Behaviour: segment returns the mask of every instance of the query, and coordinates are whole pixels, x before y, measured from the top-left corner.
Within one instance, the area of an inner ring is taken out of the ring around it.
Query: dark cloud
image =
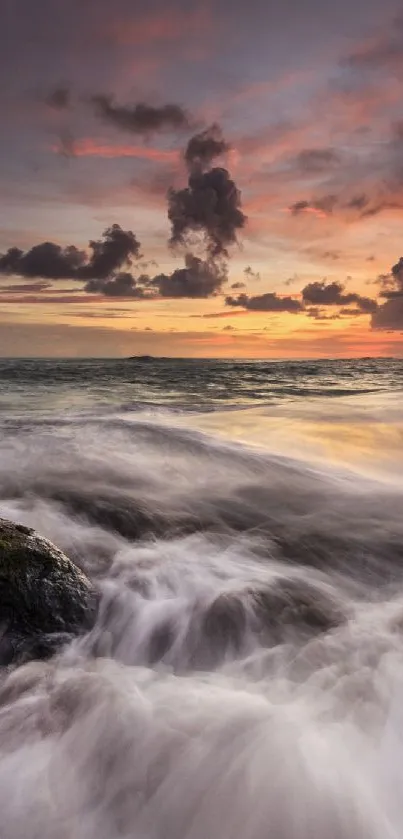
[[[190,118],[187,112],[177,104],[169,103],[158,107],[141,102],[132,106],[117,104],[112,96],[100,94],[92,97],[92,102],[95,108],[96,115],[106,122],[123,131],[138,134],[149,134],[166,130],[178,130],[190,128]]]
[[[280,297],[275,293],[270,292],[261,295],[250,297],[246,294],[242,294],[237,297],[227,296],[225,300],[226,305],[231,306],[237,306],[251,311],[270,312],[281,312],[298,313],[302,311],[303,307],[300,301],[289,296]]]
[[[403,293],[403,257],[400,257],[397,263],[392,267],[391,272],[395,285],[395,291]]]
[[[185,268],[177,269],[170,275],[160,274],[150,281],[150,285],[156,288],[160,296],[164,298],[206,298],[214,296],[221,290],[223,284],[226,280],[226,272],[213,261],[204,261],[191,254],[187,254],[185,258]]]
[[[382,303],[377,309],[373,315],[371,323],[373,329],[382,329],[394,331],[403,331],[403,257],[401,257],[396,264],[392,266],[390,274],[382,275],[378,278],[381,288],[380,296],[386,298],[386,302]]]
[[[302,212],[312,207],[309,201],[305,200],[301,200],[296,202],[289,207],[290,212],[291,211],[292,215],[298,215]]]
[[[244,275],[246,280],[249,280],[260,281],[261,277],[259,272],[254,272],[251,266],[247,266],[244,270]]]
[[[289,207],[292,215],[296,216],[305,211],[310,210],[316,210],[330,216],[334,211],[338,203],[338,196],[334,194],[328,194],[316,199],[310,200],[303,200],[296,202]]]
[[[364,193],[353,196],[346,204],[345,203],[346,208],[361,211],[365,211],[369,204],[370,204],[370,200],[369,196]]]
[[[48,106],[56,110],[65,110],[69,108],[71,104],[71,93],[70,88],[66,85],[61,85],[56,87],[50,92],[46,98],[46,102]]]
[[[240,290],[246,288],[246,287],[245,283],[239,281],[232,284],[231,285],[231,289],[236,290]]]
[[[326,171],[340,164],[340,157],[336,150],[329,148],[319,148],[317,149],[306,149],[300,152],[297,158],[297,165],[300,170],[307,173],[313,173]]]
[[[226,264],[221,260],[203,260],[192,254],[186,254],[184,267],[174,270],[171,275],[162,273],[152,277],[144,273],[136,277],[128,270],[134,261],[141,259],[140,244],[132,231],[125,231],[119,225],[115,224],[105,230],[101,239],[89,242],[88,254],[72,246],[64,248],[50,242],[45,242],[25,252],[17,248],[10,248],[6,254],[0,256],[0,274],[40,278],[45,280],[73,279],[84,283],[84,292],[115,298],[134,298],[138,299],[165,298],[206,298],[214,296],[220,291],[227,278]],[[21,293],[34,291],[41,292],[49,287],[48,283],[43,282],[25,286],[4,286],[4,294],[15,294],[18,288]],[[140,262],[139,267],[145,264]]]
[[[389,273],[379,275],[375,283],[380,286],[380,296],[390,298],[402,295],[403,293],[403,257],[401,257],[395,265],[391,269]]]
[[[316,320],[317,321],[323,321],[336,320],[340,319],[340,313],[331,314],[331,315],[323,311],[318,307],[311,307],[306,310],[307,316]]]
[[[314,282],[307,285],[302,291],[302,295],[305,302],[314,305],[338,305],[344,302],[342,299],[343,293],[343,285],[337,282],[333,282],[328,284],[324,282]]]
[[[119,225],[115,224],[105,230],[101,239],[89,242],[90,257],[84,252],[71,245],[64,248],[52,242],[45,242],[35,246],[25,252],[15,247],[8,250],[5,254],[0,256],[0,274],[46,279],[50,280],[71,279],[86,281],[111,279],[125,265],[130,265],[132,261],[140,256],[140,245],[132,231],[124,231]]]
[[[187,246],[192,233],[200,233],[204,236],[208,253],[212,258],[228,255],[228,247],[237,242],[237,232],[245,226],[246,218],[241,209],[241,195],[226,169],[215,168],[209,171],[190,175],[188,188],[180,190],[171,189],[168,194],[168,214],[172,227],[171,244]]]
[[[20,273],[16,270],[20,262],[24,255],[24,252],[20,249],[16,247],[12,247],[7,250],[6,254],[0,254],[0,274],[7,274],[11,275]]]
[[[224,310],[217,312],[201,314],[190,315],[191,318],[214,319],[220,319],[234,317],[238,316],[242,316],[246,313],[244,310],[237,308],[239,309],[234,309],[230,311]]]
[[[241,195],[226,169],[220,167],[210,168],[213,160],[227,150],[228,146],[224,139],[218,126],[214,126],[190,139],[185,154],[185,158],[189,172],[188,187],[178,190],[170,189],[168,193],[168,216],[171,223],[172,231],[170,242],[172,246],[181,245],[189,248],[192,235],[201,234],[210,259],[228,257],[228,248],[237,242],[237,233],[246,225],[246,217],[241,209]]]
[[[363,313],[371,313],[375,311],[377,307],[377,303],[373,299],[354,293],[345,292],[343,284],[336,282],[329,283],[323,282],[313,282],[304,287],[302,291],[303,302],[315,306],[341,306],[356,305],[359,310]]]
[[[131,274],[127,272],[122,272],[109,279],[92,279],[87,282],[84,289],[87,293],[98,293],[107,297],[120,298],[132,298],[141,299],[145,297],[145,290]]]
[[[37,282],[32,282],[28,284],[16,284],[12,285],[0,286],[0,294],[21,294],[38,293],[42,292],[51,288],[51,283],[44,281],[39,281]]]
[[[403,331],[403,293],[402,295],[388,300],[377,309],[372,316],[371,323],[372,329],[395,331]]]
[[[176,269],[170,274],[162,273],[153,277],[143,274],[136,278],[130,273],[123,272],[109,278],[104,279],[94,278],[87,282],[84,289],[88,293],[98,293],[110,297],[145,299],[172,299],[185,298],[202,299],[213,297],[221,291],[223,285],[227,278],[224,268],[219,268],[214,261],[206,262],[191,254],[187,254],[185,258],[185,267]]]
[[[226,153],[230,150],[230,146],[224,139],[220,126],[216,123],[201,132],[195,135],[189,140],[184,156],[190,173],[205,171],[210,168],[213,161]]]
[[[374,280],[368,280],[367,283],[371,285],[379,285],[381,288],[381,293],[383,297],[382,291],[394,290],[394,282],[393,277],[391,273],[381,274]]]
[[[152,259],[153,260],[144,260],[138,263],[139,267],[141,270],[146,271],[150,268],[158,268],[158,264],[156,260]]]
[[[317,321],[325,321],[340,320],[346,317],[359,317],[369,313],[364,310],[351,307],[344,307],[331,314],[327,312],[319,307],[311,307],[306,309],[307,316]]]
[[[354,195],[349,200],[343,200],[335,194],[331,194],[309,200],[300,200],[289,206],[289,210],[293,216],[297,216],[307,211],[318,212],[328,216],[334,215],[335,211],[352,211],[361,219],[371,218],[387,210],[401,209],[403,205],[398,193],[402,180],[402,175],[396,171],[388,181],[375,190],[373,195],[362,193]]]
[[[402,208],[402,203],[401,199],[396,199],[384,197],[375,200],[373,204],[361,213],[361,218],[367,218],[374,217],[386,210],[397,210]]]
[[[338,202],[338,196],[334,194],[329,194],[317,199],[316,199],[313,205],[314,209],[322,211],[327,214],[332,214]]]
[[[371,71],[384,70],[403,71],[403,18],[400,14],[395,20],[391,29],[388,33],[382,34],[350,54],[347,59],[347,64],[354,69]]]
[[[367,310],[360,308],[359,309],[351,307],[342,307],[339,312],[340,316],[347,317],[357,317],[363,315],[368,314]],[[372,309],[372,312],[376,311],[377,307],[376,301],[372,301],[374,305]]]
[[[133,260],[140,258],[140,244],[132,231],[124,231],[118,224],[114,224],[110,228],[106,229],[101,240],[91,241],[89,245],[92,254],[88,263],[80,270],[80,279],[109,279],[111,275],[120,270],[123,265],[131,265]]]
[[[78,278],[78,274],[86,261],[86,254],[73,246],[63,247],[51,242],[44,242],[33,247],[25,253],[17,248],[10,248],[6,254],[0,256],[0,274],[12,275],[53,280]]]

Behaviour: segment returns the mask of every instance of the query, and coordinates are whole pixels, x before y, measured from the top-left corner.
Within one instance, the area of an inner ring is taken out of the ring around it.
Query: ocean
[[[126,360],[0,360],[0,515],[33,527],[54,542],[94,580],[102,596],[96,626],[47,662],[34,662],[0,675],[0,839],[401,839],[403,829],[403,359],[276,361],[145,359]]]

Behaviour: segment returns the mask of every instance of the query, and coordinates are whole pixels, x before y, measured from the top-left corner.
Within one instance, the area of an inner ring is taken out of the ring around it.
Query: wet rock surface
[[[31,529],[0,518],[0,664],[18,663],[34,658],[46,658],[52,655],[71,638],[91,628],[95,618],[97,601],[96,593],[90,581],[81,570],[50,542]]]

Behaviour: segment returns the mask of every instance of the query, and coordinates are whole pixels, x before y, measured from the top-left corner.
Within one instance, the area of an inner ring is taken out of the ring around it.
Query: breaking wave
[[[238,443],[166,416],[164,421],[137,414],[93,414],[84,416],[6,419],[0,441],[0,514],[34,527],[61,547],[95,580],[102,597],[96,627],[49,662],[33,662],[10,672],[4,668],[0,680],[0,839],[185,839],[311,839],[312,835],[335,839],[396,839],[402,834],[403,546],[403,485],[394,475],[389,479],[321,460]]]

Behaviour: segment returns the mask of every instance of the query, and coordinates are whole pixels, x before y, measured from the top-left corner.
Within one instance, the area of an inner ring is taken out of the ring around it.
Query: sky
[[[0,356],[114,356],[144,354],[169,356],[277,358],[403,356],[403,14],[400,0],[213,0],[149,0],[3,0],[0,103],[3,124],[0,136]]]

